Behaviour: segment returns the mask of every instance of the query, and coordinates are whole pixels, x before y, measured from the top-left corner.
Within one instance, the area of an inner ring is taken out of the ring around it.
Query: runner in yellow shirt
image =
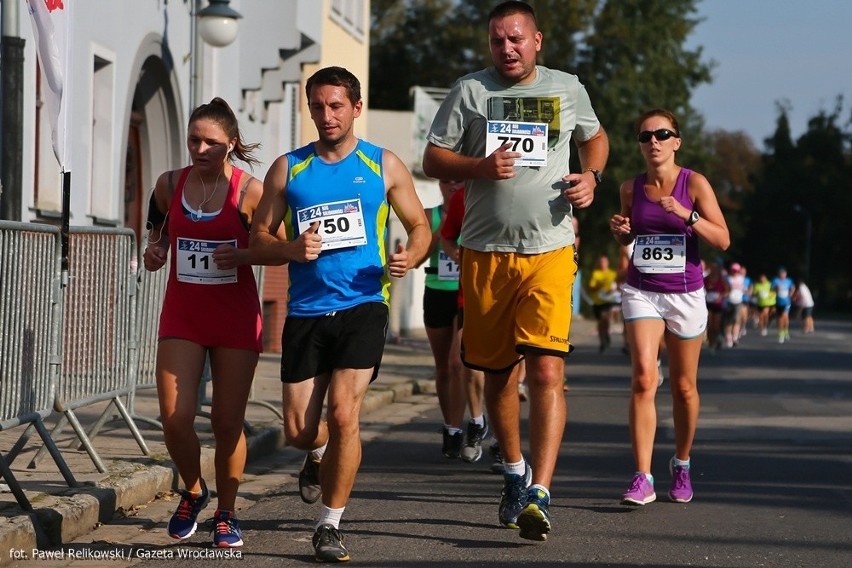
[[[617,272],[610,268],[609,258],[605,255],[601,255],[598,260],[589,280],[588,287],[593,304],[593,309],[596,320],[599,339],[599,352],[603,353],[609,346],[611,342],[610,333],[611,313],[614,305],[620,303],[620,293],[617,286]]]

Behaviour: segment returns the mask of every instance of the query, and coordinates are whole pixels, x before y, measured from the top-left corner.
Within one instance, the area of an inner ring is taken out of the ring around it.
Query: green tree
[[[755,190],[746,200],[743,213],[748,247],[743,250],[748,262],[760,272],[773,273],[783,264],[794,278],[809,278],[809,285],[824,307],[848,306],[852,287],[852,268],[844,261],[847,244],[852,238],[852,224],[845,221],[852,209],[852,194],[849,181],[852,177],[852,157],[850,153],[850,133],[840,126],[843,104],[839,96],[833,111],[821,111],[809,120],[807,130],[794,142],[791,135],[787,107],[780,106],[775,134],[766,141],[767,152],[763,158],[763,168],[755,183]]]
[[[594,18],[593,26],[582,36],[577,73],[589,92],[594,107],[610,138],[610,158],[604,183],[596,192],[595,202],[589,210],[580,212],[583,224],[583,248],[593,250],[584,256],[585,264],[590,263],[597,253],[615,250],[616,246],[608,232],[608,219],[619,207],[618,188],[621,182],[634,176],[644,170],[644,164],[635,140],[634,123],[639,114],[653,108],[666,108],[678,115],[683,143],[679,158],[680,164],[704,172],[709,165],[710,143],[702,133],[703,119],[690,103],[693,90],[701,84],[710,82],[713,63],[702,60],[702,49],[688,50],[685,46],[686,40],[700,21],[696,16],[697,0],[622,0],[605,2]]]
[[[411,108],[409,90],[414,86],[448,88],[459,77],[484,66],[487,53],[487,38],[483,38],[482,28],[459,17],[456,0],[372,0],[371,5],[372,25],[370,55],[369,104],[372,108],[395,110],[407,110]]]
[[[775,273],[779,265],[785,265],[790,261],[785,243],[790,237],[784,230],[791,230],[795,214],[791,188],[799,176],[796,152],[792,139],[787,109],[779,106],[779,113],[774,134],[765,141],[767,151],[762,158],[762,167],[755,181],[755,191],[746,198],[743,210],[743,222],[747,228],[745,240],[747,244],[744,250],[743,260],[753,276],[764,273],[771,278]]]
[[[742,131],[733,132],[717,130],[707,134],[712,152],[709,168],[704,172],[715,191],[730,231],[732,243],[728,255],[731,259],[744,260],[744,249],[748,242],[746,238],[746,228],[743,217],[745,200],[754,190],[754,178],[761,166],[761,154],[755,147],[750,137]]]
[[[371,107],[394,110],[410,109],[409,89],[414,86],[448,88],[459,77],[491,65],[487,31],[488,27],[487,16],[496,3],[492,0],[372,0],[371,5],[372,32],[371,39],[369,98]],[[575,34],[588,24],[599,0],[542,0],[530,3],[536,11],[545,43],[538,63],[566,70],[574,67],[576,52]]]

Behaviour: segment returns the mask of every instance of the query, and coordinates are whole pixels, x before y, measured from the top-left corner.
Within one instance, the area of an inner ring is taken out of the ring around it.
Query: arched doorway
[[[157,178],[163,172],[176,167],[182,163],[184,152],[184,131],[175,76],[172,69],[162,57],[164,46],[158,42],[146,45],[148,53],[142,50],[137,58],[139,79],[132,94],[128,115],[124,175],[124,225],[135,230],[140,250],[144,243],[146,218],[149,199]]]

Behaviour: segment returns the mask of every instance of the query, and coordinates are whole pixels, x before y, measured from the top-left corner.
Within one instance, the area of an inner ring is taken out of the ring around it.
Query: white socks
[[[315,449],[310,452],[311,457],[316,461],[321,461],[325,451],[327,447],[327,441],[324,445],[319,448]]]
[[[322,505],[320,516],[315,528],[319,528],[320,525],[327,524],[332,525],[335,529],[339,529],[339,523],[345,508],[332,509],[324,505]]]
[[[526,472],[526,463],[523,459],[519,462],[513,463],[505,463],[505,473],[523,476]]]

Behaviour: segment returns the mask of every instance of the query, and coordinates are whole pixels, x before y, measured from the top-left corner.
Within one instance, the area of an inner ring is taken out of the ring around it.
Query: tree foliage
[[[783,265],[794,278],[809,278],[809,285],[824,307],[849,306],[852,283],[852,267],[845,261],[847,245],[852,239],[852,224],[846,221],[852,209],[852,157],[850,153],[850,133],[841,124],[843,101],[839,97],[833,111],[821,111],[809,120],[806,132],[794,141],[791,134],[787,108],[779,105],[779,114],[774,135],[765,141],[767,153],[763,155],[762,166],[755,177],[754,192],[747,195],[742,208],[742,220],[746,228],[741,254],[754,276],[762,272],[771,276]],[[812,228],[808,236],[808,224]]]
[[[372,29],[371,33],[369,99],[370,107],[393,110],[407,110],[411,108],[409,90],[414,86],[447,88],[460,76],[485,66],[488,56],[487,43],[480,25],[460,17],[455,0],[371,0]]]
[[[634,123],[639,114],[653,108],[665,108],[675,113],[679,120],[683,142],[678,160],[681,164],[703,172],[709,163],[709,143],[702,133],[703,119],[690,105],[692,90],[710,80],[711,63],[702,61],[702,49],[686,50],[685,42],[699,21],[695,16],[697,2],[693,0],[620,0],[602,3],[590,29],[582,37],[578,57],[577,73],[587,88],[596,111],[609,136],[610,144],[610,158],[604,183],[596,192],[595,202],[590,210],[579,212],[583,225],[583,247],[593,249],[593,254],[584,256],[587,263],[599,253],[614,252],[617,247],[608,233],[608,218],[620,208],[618,189],[621,182],[644,171],[644,163],[635,140]]]
[[[371,4],[371,41],[369,99],[371,107],[393,110],[405,110],[410,108],[409,89],[414,86],[448,88],[459,77],[491,65],[487,33],[487,15],[496,3],[492,0],[373,0]],[[531,3],[540,16],[539,25],[546,40],[538,63],[569,70],[575,64],[576,48],[575,35],[590,19],[598,0],[542,0]]]
[[[744,202],[754,191],[754,176],[761,166],[761,154],[755,147],[750,137],[742,131],[733,132],[717,130],[707,134],[711,151],[709,168],[704,172],[713,187],[729,228],[731,236],[731,247],[728,252],[729,258],[742,259],[744,253],[746,228],[744,224]]]

